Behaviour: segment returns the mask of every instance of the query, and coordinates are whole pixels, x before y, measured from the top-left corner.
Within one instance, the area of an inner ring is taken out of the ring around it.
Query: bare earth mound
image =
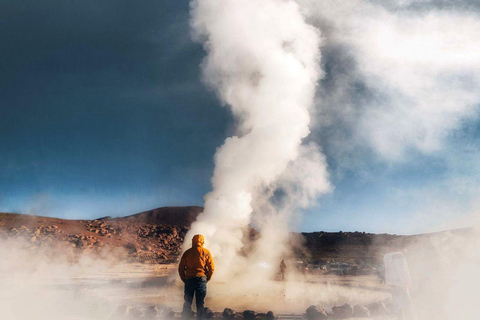
[[[123,248],[129,261],[152,263],[165,263],[174,262],[178,259],[185,236],[191,225],[203,208],[196,206],[187,207],[163,207],[124,217],[105,217],[93,220],[70,220],[11,213],[0,213],[0,237],[4,239],[24,239],[26,248],[33,251],[39,248],[58,245],[69,248],[78,253],[98,252],[105,248]],[[384,253],[405,247],[419,241],[423,241],[433,237],[437,237],[443,233],[409,236],[404,236],[384,234],[372,234],[361,232],[315,232],[291,235],[296,238],[301,237],[304,248],[297,251],[297,258],[311,263],[320,264],[335,261],[341,261],[361,265],[378,266]],[[250,237],[255,239],[256,232],[252,229]],[[451,231],[462,234],[466,230]]]

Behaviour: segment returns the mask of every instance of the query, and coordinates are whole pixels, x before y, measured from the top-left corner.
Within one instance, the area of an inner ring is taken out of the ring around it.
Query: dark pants
[[[182,314],[183,318],[186,319],[190,318],[192,314],[191,306],[193,301],[194,294],[195,294],[197,314],[197,320],[204,320],[204,301],[207,291],[207,284],[206,277],[197,277],[185,280],[184,300],[184,304]]]

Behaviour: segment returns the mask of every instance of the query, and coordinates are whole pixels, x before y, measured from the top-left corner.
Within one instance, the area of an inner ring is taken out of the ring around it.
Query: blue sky
[[[0,211],[38,214],[66,218],[94,218],[107,215],[121,216],[161,206],[202,205],[202,196],[209,191],[215,150],[234,130],[234,121],[228,109],[220,105],[214,94],[202,84],[200,64],[205,54],[201,45],[192,41],[190,35],[188,1],[41,1],[8,1],[1,1],[0,100]],[[440,137],[425,147],[424,141],[399,142],[382,122],[377,126],[382,130],[378,135],[363,110],[395,96],[384,97],[385,92],[371,84],[361,64],[363,58],[354,54],[326,31],[322,60],[325,76],[320,85],[312,135],[309,139],[318,143],[326,155],[334,191],[320,198],[317,205],[305,212],[298,230],[359,231],[399,233],[415,233],[445,228],[450,222],[467,217],[461,226],[475,224],[468,217],[475,213],[480,182],[478,143],[479,139],[478,102],[453,125],[448,122]],[[338,98],[329,88],[338,87],[338,78],[349,82],[348,93]],[[388,149],[377,137],[393,136]],[[365,127],[355,127],[356,113],[364,120]],[[352,112],[341,113],[342,103],[348,104]],[[477,7],[467,7],[470,14],[477,15]],[[324,118],[333,119],[327,124],[322,122]]]

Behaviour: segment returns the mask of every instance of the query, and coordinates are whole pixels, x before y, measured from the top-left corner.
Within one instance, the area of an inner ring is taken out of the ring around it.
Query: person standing
[[[197,314],[197,320],[202,320],[204,317],[204,301],[207,291],[207,283],[211,278],[214,272],[214,263],[210,251],[203,247],[204,243],[204,237],[198,233],[192,239],[192,247],[184,252],[181,258],[178,270],[181,280],[185,283],[184,296],[184,304],[182,314],[183,319],[189,319],[192,314],[191,306],[195,295]]]
[[[413,312],[412,304],[409,290],[411,286],[411,282],[407,260],[402,252],[393,252],[385,255],[384,258],[385,280],[386,285],[390,286],[393,300],[394,311],[398,319],[415,319]]]
[[[284,281],[285,279],[285,274],[287,267],[285,262],[282,258],[282,260],[279,266],[281,275],[281,280]]]

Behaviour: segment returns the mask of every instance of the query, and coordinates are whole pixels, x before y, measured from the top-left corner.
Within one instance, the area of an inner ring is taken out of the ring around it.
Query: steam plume
[[[324,137],[323,141],[330,146],[339,162],[347,163],[346,155],[359,147],[367,148],[385,161],[404,161],[412,151],[427,154],[442,152],[452,133],[461,128],[469,120],[478,118],[478,105],[480,101],[480,57],[477,53],[480,49],[477,31],[480,27],[479,11],[469,10],[461,2],[453,1],[447,7],[443,1],[407,1],[399,0],[381,1],[353,0],[343,1],[341,6],[335,1],[298,0],[313,24],[321,28],[324,38],[324,52],[328,52],[328,80],[320,88],[321,98],[317,101],[321,115],[318,120]]]
[[[203,42],[208,54],[203,63],[204,81],[216,91],[221,102],[230,107],[238,123],[238,132],[236,136],[229,137],[217,151],[215,157],[215,170],[212,180],[213,190],[205,196],[205,208],[187,237],[187,243],[193,233],[205,233],[209,247],[218,258],[222,266],[218,271],[231,273],[234,265],[244,270],[246,261],[238,256],[243,246],[243,233],[252,221],[252,214],[256,208],[263,211],[254,218],[267,241],[259,241],[257,251],[265,261],[276,261],[284,253],[282,244],[286,242],[288,217],[294,199],[304,206],[319,194],[329,189],[324,157],[315,145],[302,146],[302,140],[309,135],[310,111],[314,97],[316,85],[321,73],[319,65],[320,56],[319,52],[320,38],[318,30],[307,24],[297,4],[293,1],[270,0],[266,1],[245,0],[241,1],[230,0],[222,1],[201,0],[192,2],[192,24],[196,39]],[[272,205],[269,200],[278,188],[288,192],[280,207]],[[276,251],[265,248],[272,245],[275,239]],[[271,231],[273,225],[276,232]]]

